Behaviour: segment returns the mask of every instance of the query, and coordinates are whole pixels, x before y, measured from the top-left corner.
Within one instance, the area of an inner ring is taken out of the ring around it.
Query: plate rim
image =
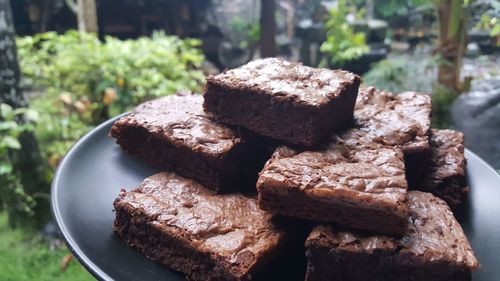
[[[91,275],[98,280],[114,280],[88,257],[83,251],[81,247],[75,241],[71,236],[62,218],[60,207],[57,198],[60,183],[60,179],[63,168],[78,148],[84,144],[89,139],[98,131],[108,126],[116,120],[129,113],[128,111],[107,120],[95,127],[78,140],[70,149],[63,158],[56,169],[51,185],[51,210],[56,222],[58,228],[63,237],[65,243],[70,251]],[[494,174],[500,179],[500,174],[488,163],[472,151],[465,147],[464,152],[465,158],[474,158]]]
[[[65,242],[70,251],[77,259],[82,266],[94,277],[98,280],[114,280],[107,274],[86,255],[81,248],[69,234],[69,232],[62,218],[57,195],[58,191],[57,187],[59,184],[61,171],[66,164],[77,149],[77,148],[81,146],[97,132],[116,120],[129,113],[128,111],[107,120],[97,126],[88,132],[75,143],[66,154],[58,165],[51,184],[51,206],[52,212],[59,230],[62,235]]]

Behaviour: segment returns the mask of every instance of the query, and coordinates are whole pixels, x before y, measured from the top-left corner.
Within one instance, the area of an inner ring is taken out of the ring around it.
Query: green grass
[[[73,280],[77,281],[84,280],[96,280],[74,259],[71,261],[65,271],[61,271],[61,264],[63,257],[70,253],[66,247],[56,247],[56,249],[50,249],[49,243],[40,234],[29,231],[25,229],[12,229],[7,226],[7,217],[5,212],[0,212],[0,279],[3,281],[28,281],[33,280],[42,281]]]

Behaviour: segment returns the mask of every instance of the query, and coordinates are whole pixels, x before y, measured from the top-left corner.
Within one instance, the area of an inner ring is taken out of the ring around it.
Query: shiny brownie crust
[[[331,225],[321,225],[314,228],[306,241],[306,254],[308,258],[307,281],[370,281],[374,280],[395,281],[417,281],[421,280],[464,281],[471,280],[471,271],[479,268],[479,263],[475,257],[467,238],[445,202],[429,193],[410,191],[408,195],[410,214],[408,231],[401,237],[384,236],[370,233],[347,230]]]
[[[237,194],[217,194],[193,181],[168,172],[164,172],[149,177],[136,189],[128,192],[123,189],[114,203],[116,215],[113,230],[124,242],[152,260],[158,262],[171,269],[184,273],[189,280],[249,280],[264,267],[281,248],[285,236],[281,228],[273,223],[271,215],[258,209],[256,200]]]
[[[395,94],[377,89],[372,87],[360,88],[355,106],[354,115],[356,126],[367,133],[368,140],[384,144],[398,147],[403,150],[404,154],[407,179],[410,181],[423,177],[420,167],[428,165],[430,157],[430,150],[429,137],[431,133],[431,100],[430,95],[422,93],[412,92],[406,92]]]
[[[267,162],[260,174],[257,183],[259,205],[262,209],[278,214],[317,221],[332,222],[355,228],[390,234],[402,234],[406,229],[407,212],[406,201],[407,183],[405,178],[403,154],[398,148],[372,143],[365,143],[362,137],[365,133],[352,129],[321,149],[304,151],[285,146],[277,148],[271,159]]]
[[[216,121],[202,110],[203,97],[199,95],[188,95],[180,96],[174,95],[147,102],[139,106],[132,112],[116,121],[112,126],[110,134],[125,151],[152,165],[175,172],[183,176],[194,179],[205,186],[220,192],[224,192],[244,189],[254,185],[256,180],[256,175],[272,152],[267,146],[265,141],[249,132],[231,128]]]
[[[261,135],[290,143],[311,147],[327,140],[332,131],[348,127],[352,124],[354,106],[360,82],[360,78],[354,74],[344,71],[311,68],[298,63],[293,63],[274,58],[269,58],[251,62],[244,66],[207,78],[204,96],[204,109],[212,114],[223,123],[245,127]]]

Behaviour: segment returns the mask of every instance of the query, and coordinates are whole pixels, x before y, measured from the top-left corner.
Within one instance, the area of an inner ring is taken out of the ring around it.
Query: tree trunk
[[[26,101],[20,90],[19,85],[20,74],[19,65],[17,59],[17,51],[15,43],[15,32],[11,8],[9,0],[0,0],[0,102],[9,104],[13,107],[23,107],[26,105]]]
[[[27,107],[27,101],[22,92],[19,85],[20,77],[20,70],[17,58],[17,49],[15,43],[15,32],[11,9],[10,0],[0,0],[0,103],[6,103],[15,108],[23,107]],[[13,164],[16,171],[19,172],[21,181],[25,188],[25,192],[30,195],[37,193],[41,193],[48,192],[48,185],[43,178],[43,162],[36,139],[31,132],[25,132],[19,138],[22,150],[12,150],[9,156]],[[25,122],[22,118],[19,122]]]
[[[450,90],[456,93],[459,93],[461,88],[460,75],[462,64],[462,60],[465,52],[466,40],[466,32],[468,16],[468,7],[463,7],[462,0],[441,0],[437,5],[437,9],[439,21],[439,41],[438,52],[444,60],[444,62],[440,64],[438,71],[438,82]]]
[[[98,33],[97,15],[96,4],[96,0],[75,0],[65,0],[68,6],[77,16],[78,28],[79,32]]]
[[[98,32],[97,17],[96,4],[95,0],[78,0],[78,24],[80,32],[96,33]]]
[[[276,50],[275,35],[276,31],[275,12],[276,11],[275,0],[261,0],[260,26],[261,31],[260,44],[260,56],[264,58],[265,57],[271,57],[276,55]]]

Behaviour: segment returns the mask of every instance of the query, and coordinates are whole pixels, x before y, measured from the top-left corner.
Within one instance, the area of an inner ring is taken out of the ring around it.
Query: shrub
[[[413,58],[409,64],[411,58],[407,56],[383,60],[372,64],[371,68],[363,77],[363,83],[367,86],[373,86],[378,88],[396,93],[407,91],[431,92],[434,84],[435,84],[435,71],[437,63],[435,58],[427,57],[418,60]]]
[[[163,33],[154,33],[152,37],[133,40],[121,40],[108,36],[102,43],[94,34],[80,34],[74,30],[61,35],[51,32],[17,39],[18,50],[23,78],[23,87],[31,90],[30,105],[40,113],[40,121],[35,129],[42,151],[52,167],[56,166],[59,160],[67,151],[71,145],[94,126],[114,115],[123,112],[144,101],[173,93],[181,89],[199,91],[204,81],[204,76],[200,68],[205,58],[198,47],[200,42],[194,39],[180,39],[174,36],[168,36]]]
[[[371,69],[363,76],[363,82],[365,86],[372,86],[395,93],[400,93],[406,91],[412,91],[432,93],[432,126],[439,128],[448,128],[452,126],[452,121],[450,113],[450,108],[457,95],[445,87],[438,84],[435,78],[436,69],[439,64],[443,63],[441,57],[428,57],[410,60],[406,55],[402,57],[385,60],[373,64]]]
[[[325,25],[326,31],[326,41],[322,43],[320,50],[326,57],[319,65],[324,66],[329,64],[337,67],[343,67],[345,63],[359,58],[370,50],[369,49],[365,42],[365,33],[355,33],[352,28],[348,23],[346,17],[349,11],[345,0],[339,0],[334,8],[330,10],[329,17]]]
[[[13,151],[22,149],[19,139],[20,135],[26,132],[33,130],[33,125],[37,118],[37,113],[31,110],[20,108],[14,110],[11,106],[2,103],[0,106],[0,195],[0,209],[6,210],[9,216],[9,222],[11,226],[15,226],[25,219],[30,218],[33,214],[33,208],[35,204],[35,200],[29,195],[25,191],[19,175],[19,171],[14,170],[14,166],[9,156]]]

